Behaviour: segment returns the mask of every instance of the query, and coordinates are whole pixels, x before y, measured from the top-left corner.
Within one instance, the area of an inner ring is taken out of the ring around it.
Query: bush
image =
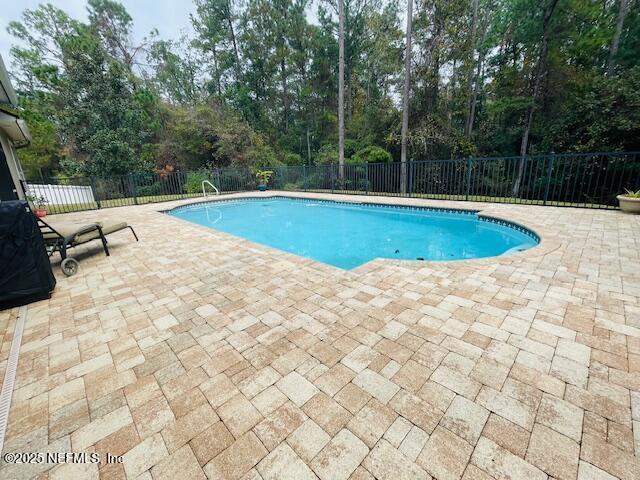
[[[220,185],[216,185],[221,192],[252,190],[256,187],[256,182],[255,175],[247,170],[240,170],[222,169],[219,176]]]
[[[193,194],[202,192],[202,182],[206,180],[212,182],[212,176],[211,172],[204,170],[201,170],[188,173],[186,182],[184,186],[186,193]]]
[[[303,164],[304,163],[301,156],[300,155],[295,153],[288,152],[284,154],[284,156],[283,161],[285,165],[292,166],[298,166]]]
[[[246,160],[248,164],[261,168],[268,168],[277,166],[281,164],[273,150],[269,145],[267,145],[260,139],[247,153]]]
[[[146,196],[155,196],[163,194],[163,184],[159,182],[155,182],[150,185],[137,186],[136,191],[137,196],[141,197]]]
[[[349,163],[358,165],[362,165],[366,163],[389,163],[393,161],[392,155],[386,150],[378,146],[370,145],[356,152],[351,158]]]
[[[337,149],[335,145],[329,144],[324,144],[318,151],[315,158],[315,164],[330,164],[338,162],[338,154]]]
[[[293,191],[302,190],[302,182],[295,182],[291,183],[287,183],[283,186],[283,190],[288,191]]]
[[[358,144],[355,140],[349,139],[345,139],[344,148],[344,154],[345,158],[349,158],[353,156],[358,150]]]

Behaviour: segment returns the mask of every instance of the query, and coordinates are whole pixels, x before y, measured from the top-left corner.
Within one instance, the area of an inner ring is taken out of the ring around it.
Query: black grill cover
[[[55,286],[56,282],[37,222],[26,201],[17,200],[0,202],[0,309],[24,304],[49,297]]]

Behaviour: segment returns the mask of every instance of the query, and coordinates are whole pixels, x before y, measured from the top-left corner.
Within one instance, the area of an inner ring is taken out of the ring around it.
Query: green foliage
[[[265,143],[261,136],[256,135],[254,139],[254,144],[248,149],[246,157],[246,164],[262,168],[271,168],[283,164],[278,159],[275,153],[271,147]]]
[[[304,164],[304,162],[299,154],[289,152],[285,152],[283,160],[284,165],[294,166],[298,166]]]
[[[549,145],[561,151],[587,152],[592,151],[640,151],[640,67],[634,67],[623,77],[608,78],[596,76],[588,83],[570,95],[562,115],[554,124],[549,136]]]
[[[256,170],[256,178],[260,186],[261,185],[268,185],[269,182],[274,173],[273,171],[260,170]]]
[[[37,178],[49,176],[59,167],[64,155],[57,138],[57,128],[52,115],[47,109],[48,99],[37,96],[31,97],[22,95],[20,99],[23,108],[22,116],[28,125],[32,138],[30,145],[19,150],[19,157],[26,176],[30,178]]]
[[[29,203],[39,209],[44,209],[45,205],[49,203],[45,196],[41,196],[27,195],[26,198]]]
[[[186,193],[193,194],[202,192],[202,181],[209,181],[215,185],[215,183],[213,180],[213,176],[210,171],[204,170],[199,170],[197,171],[189,172],[184,186]]]
[[[354,154],[351,158],[351,163],[355,164],[374,163],[388,163],[393,161],[392,155],[389,152],[382,148],[377,146],[371,145],[360,150]]]
[[[319,150],[316,155],[315,159],[315,163],[320,165],[327,164],[338,163],[338,157],[337,146],[330,144],[324,144]]]
[[[168,107],[164,109],[165,122],[160,134],[158,159],[173,159],[182,167],[188,169],[197,169],[202,167],[225,166],[233,164],[245,165],[256,162],[264,154],[267,158],[270,153],[249,126],[230,108],[217,102],[212,102],[194,107]]]
[[[136,193],[139,197],[160,195],[164,193],[163,184],[160,182],[155,182],[148,185],[137,186]],[[187,192],[190,193],[192,192]]]
[[[222,165],[274,169],[281,165],[338,164],[337,131],[338,48],[333,0],[320,0],[313,24],[308,17],[308,0],[196,0],[192,20],[195,36],[159,40],[154,32],[140,44],[133,44],[133,19],[122,4],[113,0],[89,0],[87,21],[78,21],[49,3],[24,11],[20,21],[10,22],[7,30],[18,42],[12,49],[12,68],[25,117],[35,141],[19,153],[28,176],[91,175],[102,177],[132,171],[198,170]],[[629,1],[617,51],[611,48],[620,2],[560,0],[545,28],[544,19],[551,0],[479,0],[476,15],[471,1],[428,0],[417,5],[413,21],[414,38],[408,156],[415,160],[482,155],[518,155],[525,136],[529,152],[608,150],[640,150],[640,2]],[[345,0],[345,159],[354,164],[400,160],[400,110],[398,95],[404,76],[404,2],[376,0]],[[256,182],[235,172],[221,180],[230,190]],[[149,191],[163,186],[148,185]]]
[[[622,196],[633,198],[640,198],[640,190],[634,192],[627,189],[626,188],[626,193]]]

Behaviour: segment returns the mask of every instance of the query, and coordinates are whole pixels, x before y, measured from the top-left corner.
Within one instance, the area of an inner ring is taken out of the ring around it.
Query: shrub
[[[220,185],[216,185],[219,189],[222,192],[250,190],[254,189],[256,184],[255,177],[252,173],[247,170],[241,170],[221,169],[219,177],[219,181]]]
[[[350,163],[361,165],[367,163],[388,163],[393,161],[392,155],[386,150],[378,146],[370,145],[360,150],[353,155],[350,160]]]
[[[288,152],[284,154],[283,162],[285,165],[292,166],[298,166],[303,164],[304,163],[301,156],[300,155],[295,153]]]
[[[358,144],[355,140],[349,139],[345,139],[344,148],[344,154],[345,158],[349,158],[353,156],[358,150]]]
[[[277,158],[272,148],[268,145],[267,145],[261,140],[248,150],[246,158],[246,162],[251,165],[261,168],[274,167],[280,165],[281,163]]]
[[[209,171],[203,170],[188,172],[186,183],[185,181],[185,187],[186,193],[192,194],[196,193],[200,193],[202,190],[202,182],[206,180],[212,182],[212,175]]]
[[[144,196],[155,196],[163,194],[163,184],[160,182],[155,182],[149,185],[145,185],[137,186],[136,190],[137,196],[143,197]]]
[[[288,191],[292,191],[301,190],[302,188],[302,182],[289,182],[291,183],[287,183],[283,186],[283,190]]]
[[[318,151],[315,158],[315,164],[329,164],[338,162],[338,154],[337,149],[335,145],[329,144],[324,144]]]

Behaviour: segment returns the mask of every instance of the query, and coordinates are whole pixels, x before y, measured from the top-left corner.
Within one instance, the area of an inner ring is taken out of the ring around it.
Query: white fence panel
[[[43,184],[28,184],[28,194],[37,197],[44,197],[50,205],[58,205],[65,204],[70,205],[90,203],[96,202],[90,186],[63,185]]]

